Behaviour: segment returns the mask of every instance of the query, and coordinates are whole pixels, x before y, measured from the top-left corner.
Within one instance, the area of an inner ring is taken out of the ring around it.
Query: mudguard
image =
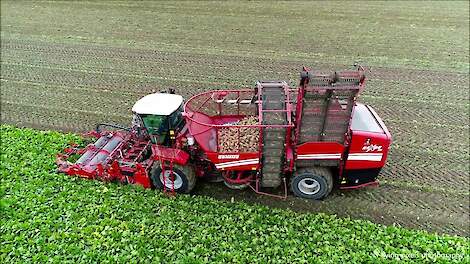
[[[183,150],[179,149],[171,148],[166,147],[157,145],[152,145],[152,159],[161,161],[165,161],[174,162],[181,165],[185,165],[188,161],[190,156],[188,153]]]

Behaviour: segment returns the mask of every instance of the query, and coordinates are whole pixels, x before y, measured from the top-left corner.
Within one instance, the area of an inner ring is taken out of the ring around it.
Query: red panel
[[[344,150],[344,146],[338,143],[334,142],[307,142],[297,146],[296,151],[296,158],[301,160],[310,159],[334,160],[341,159],[342,154]]]
[[[352,139],[348,155],[348,159],[346,163],[346,169],[357,169],[380,168],[384,166],[386,161],[387,156],[390,144],[390,138],[387,134],[383,133],[377,133],[362,131],[352,131]]]
[[[199,145],[205,152],[216,151],[217,143],[216,132],[216,128],[209,126],[213,124],[213,120],[208,116],[204,114],[198,112],[194,112],[192,118],[197,119],[199,122],[210,125],[205,125],[194,122],[187,118],[188,127],[191,135],[195,138],[196,141]]]
[[[155,160],[164,159],[162,160],[172,161],[182,165],[186,164],[189,158],[189,154],[184,151],[180,149],[174,149],[156,145],[152,145],[153,159]]]

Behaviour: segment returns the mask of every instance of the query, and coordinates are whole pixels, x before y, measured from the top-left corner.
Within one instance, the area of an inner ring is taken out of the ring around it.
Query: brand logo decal
[[[239,155],[218,155],[218,159],[239,159]]]
[[[364,142],[362,149],[362,150],[366,152],[371,152],[376,151],[380,152],[382,151],[382,147],[381,145],[371,144],[370,141],[372,140],[368,139]]]

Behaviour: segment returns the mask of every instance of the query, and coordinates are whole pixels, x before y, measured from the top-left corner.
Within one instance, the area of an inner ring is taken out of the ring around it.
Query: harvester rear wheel
[[[331,191],[333,187],[333,177],[331,172],[329,168],[323,167],[312,167],[310,168],[303,168],[298,170],[296,174],[292,177],[291,186],[293,193],[297,196],[304,198],[318,200],[325,198]]]
[[[170,178],[170,173],[169,168],[165,169],[165,176],[163,175],[162,170],[160,164],[156,163],[153,167],[150,176],[152,184],[156,189],[164,190],[165,186],[167,190],[172,190],[174,187],[174,191],[178,193],[190,193],[195,186],[196,182],[196,177],[194,169],[190,165],[184,166],[174,164],[173,167],[174,183]]]

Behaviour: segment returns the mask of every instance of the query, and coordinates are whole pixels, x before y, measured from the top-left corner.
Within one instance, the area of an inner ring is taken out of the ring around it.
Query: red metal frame
[[[102,137],[109,137],[109,140],[103,146],[99,147],[91,144],[82,149],[78,148],[78,144],[71,144],[71,147],[64,149],[63,153],[57,155],[56,160],[58,167],[58,171],[69,175],[73,175],[89,179],[98,179],[104,181],[116,181],[124,183],[138,184],[150,189],[151,185],[148,172],[153,164],[153,159],[142,160],[144,152],[150,150],[151,141],[147,139],[142,139],[131,133],[119,131],[104,131],[100,133],[96,132],[92,132],[87,135],[98,139]],[[69,160],[72,155],[79,154],[83,155],[88,152],[88,158],[79,163],[71,163]],[[120,143],[113,147],[111,151],[104,149],[105,145],[115,138],[121,138]],[[107,155],[104,159],[97,162],[92,162],[99,153]]]

